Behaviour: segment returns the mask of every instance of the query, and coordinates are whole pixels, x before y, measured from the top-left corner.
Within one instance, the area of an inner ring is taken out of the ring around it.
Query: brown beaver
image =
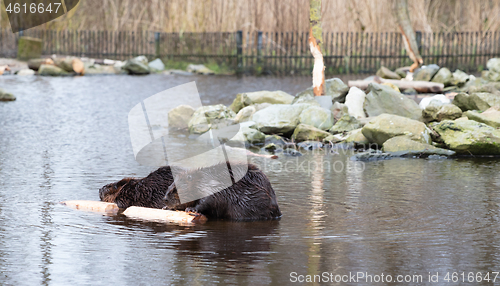
[[[146,177],[141,179],[133,178],[125,178],[117,182],[106,185],[99,190],[100,201],[116,203],[121,208],[126,208],[130,206],[136,206],[154,208],[162,208],[166,206],[165,202],[163,199],[168,188],[174,182],[170,166],[162,167],[151,173]]]
[[[222,162],[222,163],[209,167],[202,168],[185,172],[176,179],[176,182],[181,182],[190,192],[211,194],[200,199],[181,204],[175,183],[172,183],[165,196],[166,208],[176,210],[184,210],[190,212],[194,212],[203,214],[209,218],[235,220],[262,220],[275,219],[281,217],[281,212],[278,206],[275,193],[266,175],[253,164],[243,163],[234,163]],[[223,180],[228,175],[217,171],[225,168],[222,164],[227,165],[232,181],[236,177],[241,179],[229,187],[220,190],[217,183]]]

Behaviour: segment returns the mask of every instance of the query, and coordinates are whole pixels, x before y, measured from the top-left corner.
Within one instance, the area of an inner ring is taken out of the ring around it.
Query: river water
[[[254,160],[268,176],[277,194],[283,217],[278,221],[236,223],[215,221],[200,226],[186,227],[136,221],[120,216],[106,216],[67,208],[58,202],[71,199],[98,200],[98,188],[127,176],[144,177],[155,168],[142,166],[135,162],[128,133],[127,114],[135,104],[162,90],[195,80],[204,104],[230,103],[237,92],[280,89],[294,94],[310,85],[310,78],[250,78],[149,75],[145,77],[117,76],[61,78],[0,76],[0,86],[18,96],[17,102],[0,102],[0,285],[288,285],[316,274],[324,282],[344,279],[350,285],[374,285],[369,280],[407,279],[406,284],[448,285],[446,278],[457,279],[455,285],[478,278],[477,273],[492,280],[500,269],[500,163],[497,158],[465,158],[440,160],[418,159],[398,159],[362,163],[348,160],[353,151],[307,153],[301,157],[282,157],[274,161]]]

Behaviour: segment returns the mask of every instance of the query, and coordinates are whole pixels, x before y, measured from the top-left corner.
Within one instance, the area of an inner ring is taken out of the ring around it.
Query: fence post
[[[154,36],[155,40],[155,54],[156,58],[159,58],[160,56],[160,32],[155,32]]]
[[[238,30],[236,35],[237,53],[237,68],[236,72],[237,74],[242,73],[243,67],[243,57],[242,53],[243,37],[243,32],[240,30]]]
[[[421,55],[422,53],[422,32],[420,31],[416,31],[416,40],[419,54]]]
[[[262,31],[258,31],[258,33],[257,38],[258,36],[257,43],[257,63],[260,64],[261,62],[261,58],[262,42]]]

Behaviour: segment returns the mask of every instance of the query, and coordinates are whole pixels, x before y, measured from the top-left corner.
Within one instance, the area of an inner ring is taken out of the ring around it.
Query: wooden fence
[[[29,30],[24,32],[24,36],[40,37],[44,43],[44,55],[56,54],[98,58],[125,59],[138,55],[145,55],[151,58],[159,57],[168,60],[196,62],[200,63],[211,61],[225,64],[237,71],[243,73],[286,74],[309,73],[314,63],[307,44],[308,32],[290,32],[286,33],[260,32],[172,33],[118,31],[71,31]],[[412,64],[404,47],[400,33],[389,32],[385,33],[339,33],[323,33],[323,49],[327,74],[348,73],[373,73],[382,65],[391,69]],[[484,69],[488,58],[500,57],[500,32],[417,33],[417,40],[421,54],[426,64],[434,63],[452,69],[461,69],[465,71],[472,72]],[[6,30],[0,30],[0,57],[16,57],[18,35]]]

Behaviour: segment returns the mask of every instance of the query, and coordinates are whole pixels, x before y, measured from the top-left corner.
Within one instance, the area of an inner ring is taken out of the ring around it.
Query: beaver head
[[[129,205],[123,200],[126,199],[120,196],[122,190],[135,187],[136,183],[137,183],[137,179],[131,178],[125,178],[117,182],[108,184],[103,187],[99,190],[99,196],[101,201],[115,203],[121,208],[125,208]]]

